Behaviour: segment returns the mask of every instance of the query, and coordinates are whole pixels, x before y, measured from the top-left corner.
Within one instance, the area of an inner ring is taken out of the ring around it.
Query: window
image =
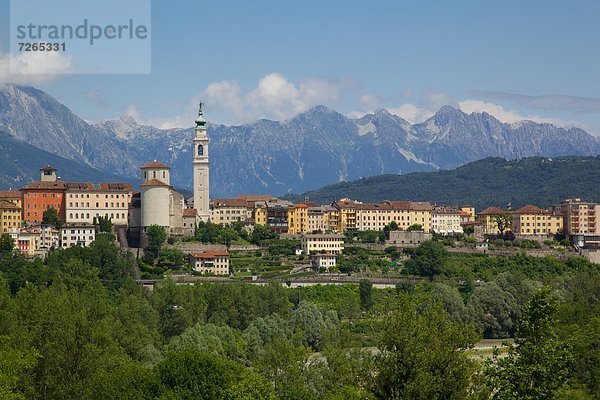
[[[198,154],[199,156],[203,156],[204,151],[203,146],[204,145],[200,144],[198,146]]]

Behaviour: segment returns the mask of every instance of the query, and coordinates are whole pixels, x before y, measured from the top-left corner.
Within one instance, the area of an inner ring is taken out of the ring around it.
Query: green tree
[[[148,240],[148,245],[145,249],[145,257],[150,263],[154,263],[154,262],[158,256],[161,249],[167,238],[167,234],[164,228],[160,226],[156,225],[152,225],[146,229],[146,233]]]
[[[107,216],[103,217],[104,216],[97,216],[99,217],[94,217],[94,219],[93,223],[98,226],[99,232],[110,233],[112,233],[112,220],[111,218]]]
[[[13,238],[7,233],[5,233],[0,236],[0,256],[4,254],[8,254],[12,253],[15,247],[15,242]]]
[[[465,354],[464,350],[471,348],[477,339],[477,335],[473,327],[451,321],[442,306],[437,303],[424,308],[406,296],[402,296],[397,310],[386,317],[379,339],[378,346],[382,353],[376,362],[378,369],[375,375],[373,391],[379,399],[464,399],[468,396],[475,367],[475,363]]]
[[[43,215],[42,224],[46,225],[50,225],[54,227],[55,228],[59,229],[63,226],[63,222],[60,218],[58,211],[52,206],[48,207],[43,213]]]
[[[305,301],[301,301],[299,305],[293,314],[291,322],[293,327],[302,333],[304,344],[311,347],[317,351],[322,347],[323,339],[327,326],[320,311],[318,309],[315,304]]]
[[[360,304],[363,310],[368,311],[372,307],[374,303],[373,298],[373,285],[371,281],[367,279],[361,279],[359,283],[359,292]]]
[[[550,297],[550,289],[544,288],[535,293],[523,309],[515,340],[515,345],[510,347],[507,355],[503,357],[496,353],[486,368],[486,375],[488,379],[488,384],[493,391],[493,398],[502,400],[517,399],[552,399],[565,384],[569,375],[569,370],[573,364],[572,346],[566,341],[559,339],[555,332],[556,301]]]
[[[195,399],[218,400],[225,400],[276,399],[273,387],[265,378],[235,362],[225,360],[212,355],[204,354],[197,351],[189,350],[171,354],[157,366],[157,371],[160,381],[162,394],[161,398],[189,400]]]
[[[420,224],[411,224],[407,229],[407,231],[421,231],[422,229],[422,225]]]
[[[508,230],[512,229],[513,224],[511,215],[507,213],[502,213],[504,214],[498,214],[493,216],[493,220],[496,224],[498,228],[498,230],[501,236],[503,236],[506,230]]]
[[[434,276],[438,275],[444,272],[446,262],[448,255],[447,251],[441,243],[435,242],[430,240],[424,242],[414,250],[412,257],[405,263],[410,273],[429,277],[431,281]]]

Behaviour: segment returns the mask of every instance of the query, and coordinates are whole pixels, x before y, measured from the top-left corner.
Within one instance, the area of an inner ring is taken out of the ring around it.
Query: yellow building
[[[357,214],[356,212],[357,227],[358,231],[375,230],[379,231],[384,229],[384,227],[392,222],[394,210],[392,208],[389,203],[374,204],[369,203],[365,204],[361,204],[357,205]]]
[[[256,202],[254,206],[253,213],[254,224],[257,225],[261,225],[266,226],[267,224],[267,207],[266,202]]]
[[[324,224],[327,229],[324,230],[334,232],[339,232],[340,220],[340,215],[339,210],[334,207],[330,206],[323,206],[324,210]]]
[[[470,205],[464,205],[460,207],[462,224],[463,223],[475,222],[476,215],[475,208],[474,206]]]
[[[483,230],[483,234],[494,235],[500,234],[496,220],[496,216],[504,214],[508,214],[508,211],[495,207],[490,207],[477,214],[476,218],[476,222],[482,225]]]
[[[5,201],[10,202],[14,204],[20,208],[22,208],[21,192],[17,190],[0,190],[0,201]]]
[[[298,203],[291,208],[287,210],[288,234],[299,234],[308,232],[308,206],[302,203]]]
[[[362,203],[357,202],[347,199],[343,199],[333,202],[331,206],[338,210],[338,215],[337,226],[335,230],[339,232],[343,232],[347,230],[357,230],[357,222],[356,215],[358,206]]]
[[[533,205],[527,205],[511,213],[513,224],[512,230],[515,235],[554,235],[563,232],[563,217]]]
[[[0,234],[7,233],[12,230],[18,229],[21,225],[22,220],[21,217],[21,208],[13,203],[12,202],[0,200]]]
[[[431,229],[431,211],[433,210],[433,206],[428,202],[389,201],[385,202],[391,207],[392,211],[390,217],[391,221],[395,221],[398,225],[399,229],[405,230],[412,225],[419,224],[424,232],[429,232]]]

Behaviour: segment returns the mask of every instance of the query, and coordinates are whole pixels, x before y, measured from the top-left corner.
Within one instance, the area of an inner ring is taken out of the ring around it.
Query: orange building
[[[33,182],[21,189],[22,199],[22,220],[32,223],[41,223],[43,218],[44,211],[53,206],[58,212],[60,218],[65,221],[65,197],[66,183],[58,179],[55,167],[47,166],[40,170],[41,174],[41,181]]]

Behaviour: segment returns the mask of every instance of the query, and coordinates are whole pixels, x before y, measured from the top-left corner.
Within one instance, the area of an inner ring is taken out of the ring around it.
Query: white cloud
[[[237,82],[227,81],[216,82],[209,84],[202,94],[206,102],[211,104],[211,108],[220,110],[229,114],[233,123],[242,123],[251,122],[261,118],[284,120],[288,119],[318,104],[334,105],[339,102],[343,92],[349,88],[350,83],[343,81],[312,78],[306,79],[299,83],[290,82],[285,76],[278,73],[270,73],[262,78],[255,89],[245,92]]]
[[[575,121],[566,120],[558,118],[549,118],[536,115],[523,115],[513,110],[506,110],[501,106],[493,103],[470,99],[470,100],[459,101],[459,108],[464,112],[468,114],[485,112],[493,116],[502,122],[507,123],[513,123],[525,120],[528,120],[540,123],[548,123],[563,127],[579,127],[585,129],[583,125]]]
[[[45,83],[54,79],[60,74],[68,73],[72,69],[73,63],[71,56],[67,56],[60,52],[34,52],[32,51],[14,55],[6,53],[0,55],[0,85],[10,84],[27,85],[35,85]]]

